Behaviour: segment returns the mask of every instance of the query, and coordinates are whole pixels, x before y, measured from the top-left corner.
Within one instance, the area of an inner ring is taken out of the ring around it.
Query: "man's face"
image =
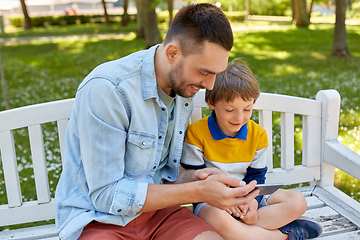
[[[228,62],[229,55],[229,51],[217,44],[205,41],[203,51],[185,56],[180,55],[174,64],[173,64],[168,76],[171,89],[177,94],[183,97],[190,97],[196,94],[201,88],[212,89],[215,81],[216,74],[225,70]]]

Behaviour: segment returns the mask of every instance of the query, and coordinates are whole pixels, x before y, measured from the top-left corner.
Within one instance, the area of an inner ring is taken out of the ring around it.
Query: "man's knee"
[[[198,235],[193,239],[195,240],[223,240],[223,239],[219,234],[214,231],[206,231],[204,232],[203,232]]]

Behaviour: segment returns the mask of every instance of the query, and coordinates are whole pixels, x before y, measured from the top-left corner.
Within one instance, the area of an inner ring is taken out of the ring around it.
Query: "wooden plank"
[[[304,215],[305,216],[318,221],[323,222],[321,221],[326,221],[338,218],[340,217],[340,214],[334,210],[330,207],[328,206],[324,206],[326,207],[311,209],[307,210]]]
[[[36,227],[26,228],[0,232],[0,240],[10,240],[8,239],[15,240],[40,240],[38,239],[45,240],[59,240],[59,238],[56,232],[56,228],[55,224],[50,224],[48,225],[38,226]]]
[[[32,125],[55,121],[62,119],[65,119],[70,117],[73,104],[74,104],[74,99],[65,99],[67,100],[62,100],[44,103],[28,106],[22,107],[0,112],[0,132],[5,130],[14,129],[25,127]]]
[[[268,170],[268,172],[272,172],[273,168],[273,163],[272,142],[273,144],[272,137],[272,111],[263,110],[259,110],[259,124],[266,130],[268,138],[268,144],[269,144],[268,148],[266,152],[266,159]]]
[[[341,234],[337,234],[329,236],[323,236],[325,237],[320,236],[319,239],[324,240],[359,240],[360,238],[360,230],[356,230],[358,231],[346,232]]]
[[[3,167],[5,182],[6,189],[8,202],[9,207],[16,207],[21,205],[22,203],[21,191],[18,172],[17,165],[13,134],[12,131],[6,131],[0,132],[0,145]],[[0,215],[0,217],[4,217],[4,215]]]
[[[302,158],[302,165],[307,166],[316,166],[320,165],[321,149],[321,119],[317,117],[307,116],[303,116],[303,135]]]
[[[42,204],[38,204],[37,201],[32,201],[24,202],[21,207],[17,207],[9,208],[8,205],[0,205],[0,226],[4,226],[38,221],[55,219],[55,209],[54,198],[48,203]]]
[[[288,170],[294,169],[294,113],[282,112],[281,115],[281,168]]]
[[[303,115],[307,115],[317,117],[321,117],[321,104],[319,101],[303,98],[291,96],[282,95],[267,93],[261,93],[259,97],[254,105],[254,109],[258,109],[274,111],[281,112],[286,112]]]
[[[323,227],[323,232],[321,236],[327,236],[336,234],[344,232],[348,232],[352,231],[357,230],[357,226],[350,221],[344,217],[324,222],[321,222],[322,229]]]
[[[64,119],[66,120],[61,120],[57,122],[58,130],[59,143],[60,145],[61,157],[62,161],[64,159],[65,151],[65,140],[66,130],[68,122],[68,119]],[[62,162],[63,164],[63,161]]]
[[[331,140],[325,142],[324,151],[324,161],[325,161],[347,173],[359,179],[360,179],[360,155],[354,152],[341,143],[337,140]]]
[[[315,196],[309,196],[304,199],[306,199],[308,208],[306,209],[310,210],[308,209],[320,208],[325,206],[325,203]]]
[[[319,198],[320,200],[324,201],[324,203],[332,208],[343,216],[347,218],[355,224],[360,227],[360,203],[350,197],[338,189],[333,186],[330,186],[326,187],[316,187],[313,194]]]
[[[267,173],[266,178],[266,182],[269,183],[273,183],[282,182],[286,185],[287,185],[312,181],[320,180],[320,166],[308,167],[303,166],[301,165],[297,165],[299,166],[295,166],[293,170],[285,170],[280,168],[276,168],[271,172]]]
[[[48,174],[46,165],[46,161],[44,149],[43,135],[41,125],[37,124],[38,125],[33,125],[28,127],[29,131],[30,145],[31,149],[31,153],[33,164],[37,196],[38,203],[46,203],[50,201],[50,193],[48,179]]]
[[[339,117],[340,105],[340,97],[339,93],[335,90],[325,90],[327,91],[322,90],[317,93],[316,98],[317,100],[321,101],[322,105],[321,135],[322,149],[324,149],[325,141],[332,140],[336,140],[338,136]],[[321,166],[321,170],[322,178],[321,176],[320,186],[333,186],[335,173],[335,168],[329,164],[325,162]],[[321,160],[324,160],[324,153],[321,154]]]

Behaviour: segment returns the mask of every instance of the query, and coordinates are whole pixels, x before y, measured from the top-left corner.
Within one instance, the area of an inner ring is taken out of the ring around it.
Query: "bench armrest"
[[[358,179],[360,179],[360,155],[356,153],[341,143],[337,140],[330,140],[325,142],[324,151],[324,161],[334,166]]]

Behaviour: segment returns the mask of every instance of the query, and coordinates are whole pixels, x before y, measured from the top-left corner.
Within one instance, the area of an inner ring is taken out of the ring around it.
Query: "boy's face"
[[[213,105],[209,104],[210,109],[214,110],[216,115],[216,121],[222,132],[229,136],[235,136],[244,124],[248,122],[251,118],[253,109],[254,99],[252,99],[249,101],[245,101],[240,97],[239,97],[234,99],[234,100],[230,102],[220,101],[217,102]]]

